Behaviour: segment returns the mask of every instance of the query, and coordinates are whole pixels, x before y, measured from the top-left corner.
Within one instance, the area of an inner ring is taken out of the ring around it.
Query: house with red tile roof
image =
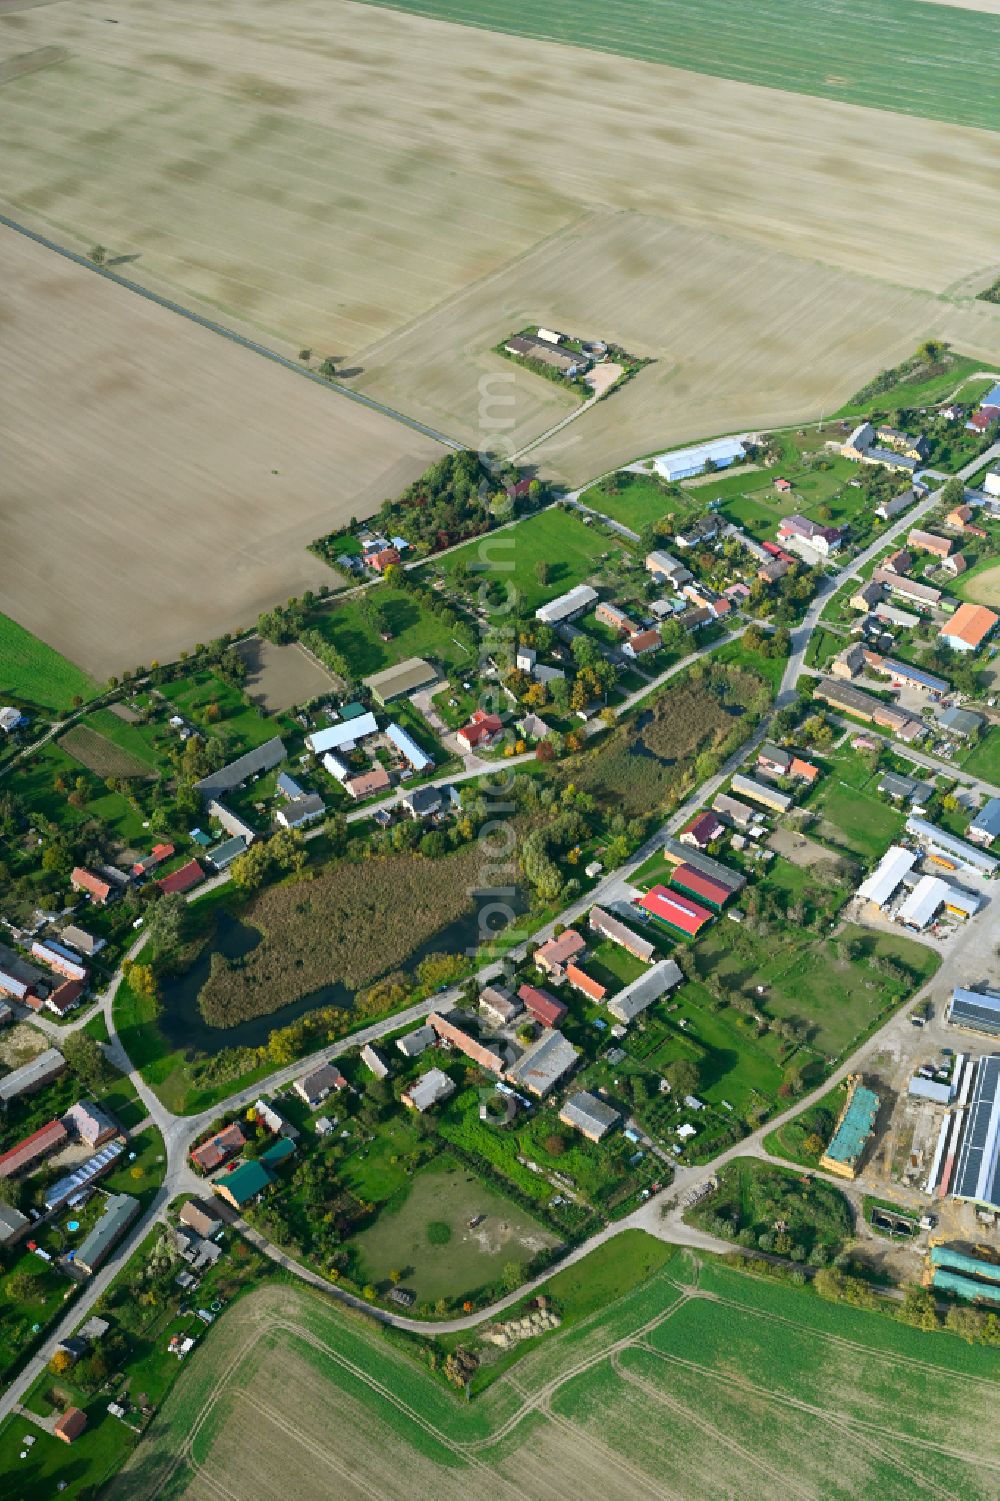
[[[16,1176],[34,1166],[51,1153],[61,1149],[69,1143],[68,1131],[60,1119],[56,1119],[44,1125],[19,1142],[0,1157],[0,1180],[5,1180]]]
[[[650,889],[636,904],[671,930],[687,937],[695,937],[713,918],[712,912],[675,891],[670,891],[661,884]]]
[[[190,1155],[192,1162],[206,1173],[211,1173],[237,1155],[247,1143],[239,1124],[235,1122],[227,1126],[200,1145],[191,1149]]]
[[[715,910],[720,910],[733,894],[732,889],[686,863],[681,863],[675,869],[671,877],[671,885],[690,896],[705,902]]]
[[[571,987],[593,1001],[600,1003],[606,998],[607,988],[572,962],[566,966],[566,979]]]
[[[633,658],[638,658],[652,651],[658,650],[662,645],[662,638],[659,631],[654,628],[637,631],[625,642],[622,648],[623,655]]]
[[[87,1425],[87,1416],[83,1411],[74,1406],[69,1406],[56,1421],[53,1426],[52,1433],[66,1443],[70,1444],[83,1433]]]
[[[962,604],[940,630],[938,637],[953,649],[964,652],[973,652],[979,648],[995,628],[1000,617],[984,606],[967,602]]]
[[[473,714],[469,723],[457,732],[456,738],[463,749],[469,752],[484,745],[488,745],[502,730],[502,721],[498,715],[478,709]]]
[[[367,555],[365,561],[379,573],[384,573],[387,568],[401,562],[401,555],[397,548],[390,546],[377,552]]]
[[[565,1017],[568,1009],[564,1003],[558,1000],[543,989],[524,983],[519,989],[518,996],[533,1019],[548,1028],[555,1028]]]
[[[582,935],[574,928],[567,928],[563,933],[550,939],[536,950],[533,956],[534,963],[545,972],[557,980],[561,979],[569,961],[586,951],[586,942]]]
[[[166,876],[159,878],[156,884],[164,894],[179,893],[185,893],[204,881],[205,874],[197,859],[192,859]]]
[[[723,833],[725,827],[715,815],[707,811],[694,816],[684,827],[678,836],[681,842],[704,850]]]
[[[114,887],[107,881],[83,867],[76,866],[72,871],[70,881],[74,890],[88,894],[97,905],[104,905],[111,897]]]

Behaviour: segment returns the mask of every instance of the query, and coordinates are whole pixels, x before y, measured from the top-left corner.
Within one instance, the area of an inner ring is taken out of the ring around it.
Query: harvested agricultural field
[[[100,778],[129,779],[147,778],[150,774],[150,766],[122,747],[88,726],[80,724],[70,729],[58,742],[60,748]]]
[[[366,513],[422,472],[441,449],[429,439],[299,377],[85,270],[2,227],[4,336],[0,378],[7,394],[0,420],[5,452],[0,484],[0,555],[4,559],[5,608],[26,628],[98,677],[160,659],[248,623],[272,604],[337,578],[305,549],[312,537]]]
[[[346,987],[342,998],[406,963],[420,946],[442,931],[441,949],[447,949],[445,929],[472,910],[477,882],[482,878],[483,856],[473,845],[438,861],[407,854],[368,859],[360,865],[339,861],[308,882],[273,885],[258,893],[240,913],[241,921],[263,933],[262,941],[241,959],[230,961],[215,953],[210,974],[198,1003],[209,1026],[228,1027],[277,1010],[285,1005],[330,986]]]
[[[271,713],[279,713],[328,693],[333,685],[332,675],[298,643],[278,644],[256,636],[238,644],[237,650],[248,668],[243,688],[252,700]]]
[[[623,5],[611,11],[600,0],[489,0],[364,0],[368,3],[452,22],[627,56],[778,89],[996,130],[1000,128],[1000,60],[991,56],[993,84],[976,72],[980,47],[995,52],[998,36],[996,24],[983,14],[956,19],[929,11],[917,0],[841,0],[834,10],[823,0],[797,0],[791,7],[780,0],[734,3],[730,0],[671,0],[669,5]],[[911,66],[916,51],[921,57],[920,69]],[[994,98],[984,99],[983,89],[994,89]],[[969,9],[989,10],[980,0]]]
[[[517,1361],[512,1382],[500,1380],[470,1401],[448,1390],[394,1340],[304,1291],[275,1287],[251,1294],[223,1315],[190,1362],[109,1496],[110,1501],[207,1501],[208,1497],[364,1501],[460,1501],[479,1489],[506,1501],[563,1501],[594,1494],[616,1501],[734,1496],[762,1501],[846,1501],[877,1495],[888,1501],[908,1501],[933,1474],[932,1494],[984,1501],[997,1493],[1000,1459],[995,1427],[981,1420],[997,1399],[1000,1364],[994,1351],[967,1346],[951,1335],[908,1329],[887,1317],[826,1304],[809,1291],[773,1284],[678,1252],[645,1282],[534,1343]],[[477,1332],[462,1335],[463,1348],[477,1349]]]
[[[255,326],[286,352],[336,357],[346,380],[476,447],[498,435],[514,449],[535,439],[574,409],[573,395],[489,352],[513,328],[537,321],[617,341],[656,362],[532,456],[555,475],[579,484],[635,453],[716,431],[775,425],[833,409],[881,366],[906,354],[932,333],[985,360],[1000,356],[1000,308],[969,300],[997,265],[1000,199],[992,190],[988,132],[787,92],[772,48],[745,41],[757,27],[756,7],[728,5],[711,27],[683,0],[677,35],[727,36],[743,61],[763,58],[767,88],[636,59],[344,1],[287,0],[278,13],[260,0],[189,0],[182,28],[150,0],[125,0],[124,25],[102,28],[71,6],[42,7],[8,18],[7,56],[61,46],[69,57],[3,85],[11,145],[0,164],[0,195],[21,215],[86,253],[97,240],[136,277]],[[950,67],[989,18],[949,16],[916,0],[883,0],[885,59],[905,14],[907,43],[926,25],[955,32]],[[860,98],[879,65],[878,105],[911,89],[933,103],[941,88],[921,69],[900,75],[867,51],[849,70]],[[804,12],[769,4],[759,35],[787,25],[809,37],[795,63],[830,73],[825,34],[812,0]],[[878,28],[858,0],[826,25]],[[477,21],[518,24],[534,7],[476,10]],[[984,81],[977,67],[955,96],[986,110]],[[586,41],[589,5],[572,37]]]

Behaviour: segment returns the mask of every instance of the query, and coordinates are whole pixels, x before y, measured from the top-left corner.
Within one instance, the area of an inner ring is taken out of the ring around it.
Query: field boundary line
[[[683,1357],[644,1344],[645,1352],[666,1364],[698,1373],[719,1385],[730,1387],[739,1392],[749,1393],[780,1406],[786,1406],[854,1433],[856,1429],[863,1435],[870,1435],[949,1457],[974,1466],[978,1465],[994,1471],[1000,1470],[1000,1460],[988,1459],[931,1440],[908,1434],[839,1412],[834,1412],[790,1395],[774,1392],[760,1385],[696,1363]]]
[[[796,1485],[793,1479],[783,1474],[763,1458],[757,1456],[737,1440],[725,1433],[710,1420],[667,1393],[660,1391],[637,1375],[621,1368],[620,1352],[616,1352],[611,1359],[612,1368],[625,1383],[635,1386],[659,1404],[666,1407],[714,1441],[768,1476],[780,1486],[784,1486],[803,1501],[814,1501],[813,1494]]]
[[[546,251],[562,238],[585,228],[591,221],[606,218],[620,212],[611,208],[585,207],[577,217],[569,220],[478,280],[459,289],[436,304],[351,356],[358,362],[376,357],[396,340],[416,331],[426,323],[455,307],[474,294],[478,294],[515,268],[522,266],[533,257]]]
[[[716,1293],[699,1289],[691,1295],[740,1311],[769,1322],[782,1324],[813,1337],[843,1346],[872,1358],[909,1366],[939,1376],[944,1368],[933,1362],[891,1351],[877,1350],[847,1337],[799,1323],[783,1315],[756,1308]],[[989,1378],[964,1372],[947,1370],[946,1373],[951,1381],[957,1380],[994,1390],[999,1383]],[[740,1270],[739,1275],[754,1275]],[[683,1284],[674,1283],[677,1288]]]
[[[665,1488],[651,1477],[645,1474],[633,1463],[581,1427],[546,1407],[544,1414],[546,1421],[556,1428],[571,1435],[575,1442],[596,1452],[611,1461],[616,1469],[624,1471],[636,1484],[641,1486],[648,1492],[667,1501],[686,1501],[685,1497],[670,1488]],[[805,1500],[812,1501],[812,1497]]]
[[[355,403],[389,418],[454,451],[465,451],[466,445],[368,395],[321,376],[272,349],[220,323],[103,266],[96,265],[84,256],[33,230],[0,212],[0,224],[81,267],[141,297],[149,302],[233,343]]]

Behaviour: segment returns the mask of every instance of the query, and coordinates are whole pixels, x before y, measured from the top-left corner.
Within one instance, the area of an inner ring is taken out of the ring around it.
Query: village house
[[[905,432],[888,425],[880,424],[876,429],[876,436],[881,443],[886,445],[896,452],[919,462],[925,462],[930,452],[928,441],[922,435],[915,437]]]
[[[704,850],[725,832],[725,827],[716,816],[708,811],[696,815],[683,827],[678,836],[680,842]]]
[[[647,554],[645,561],[645,569],[658,581],[664,581],[677,591],[693,579],[693,574],[681,562],[665,551],[655,550]]]
[[[480,1066],[497,1075],[503,1074],[504,1059],[495,1049],[481,1043],[463,1027],[460,1013],[454,1012],[446,1015],[432,1011],[428,1018],[428,1023],[442,1041],[449,1043]]]
[[[518,995],[526,1010],[540,1025],[553,1029],[563,1020],[567,1013],[566,1005],[541,988],[523,983],[519,988]]]
[[[423,786],[411,789],[400,794],[398,801],[399,805],[406,810],[414,821],[421,820],[439,813],[442,807],[442,793],[438,787]]]
[[[644,963],[649,963],[656,952],[655,945],[643,938],[625,923],[619,920],[598,905],[591,908],[588,920],[589,930],[621,947]]]
[[[873,581],[868,581],[859,587],[850,597],[849,603],[853,609],[867,613],[874,608],[884,597],[884,591],[882,585]]]
[[[178,1217],[181,1224],[191,1229],[202,1238],[210,1240],[222,1230],[222,1221],[212,1214],[201,1200],[191,1199],[181,1207]]]
[[[910,552],[927,552],[939,558],[947,558],[954,548],[955,544],[953,539],[943,537],[937,534],[919,529],[914,529],[909,532],[907,539],[907,547]]]
[[[238,1211],[254,1200],[275,1181],[265,1165],[260,1159],[246,1161],[234,1167],[213,1183],[213,1188],[216,1193]]]
[[[793,547],[804,544],[806,548],[825,558],[840,550],[845,534],[843,528],[824,526],[800,515],[794,514],[783,518],[779,525],[778,536],[779,541]]]
[[[486,1020],[497,1026],[509,1025],[523,1010],[523,1003],[503,988],[495,985],[491,985],[483,988],[479,993],[478,1002]]]
[[[101,906],[106,905],[116,893],[116,888],[108,881],[83,867],[78,866],[73,869],[70,879],[70,884],[74,890],[88,895],[95,904]]]
[[[235,1157],[245,1146],[246,1140],[238,1123],[234,1122],[212,1136],[199,1146],[192,1148],[189,1154],[192,1162],[206,1174],[213,1172]]]
[[[625,656],[636,659],[650,652],[658,650],[662,645],[662,638],[659,631],[653,627],[649,629],[636,632],[622,645],[622,651]]]
[[[976,652],[994,630],[1000,618],[992,611],[981,605],[964,602],[940,629],[938,638],[954,650],[965,653]]]
[[[504,727],[498,714],[488,712],[480,708],[474,712],[469,723],[457,732],[456,739],[463,750],[467,752],[487,747],[493,743]]]
[[[396,1048],[408,1059],[419,1056],[437,1042],[437,1035],[432,1027],[427,1023],[396,1039]]]
[[[559,1117],[563,1123],[579,1131],[590,1141],[597,1142],[621,1120],[620,1113],[588,1091],[578,1091],[567,1098]]]
[[[591,1000],[597,1003],[603,1002],[607,995],[607,988],[575,964],[571,962],[566,966],[566,980],[571,987]]]
[[[87,958],[94,958],[106,945],[106,939],[96,937],[85,930],[73,925],[67,925],[60,933],[61,941]]]
[[[550,939],[536,949],[533,958],[534,964],[558,982],[562,979],[569,961],[586,952],[586,941],[575,928],[566,928],[563,933]]]
[[[94,1100],[79,1100],[62,1116],[62,1122],[80,1142],[90,1149],[94,1150],[123,1133],[118,1126]]]
[[[347,1082],[340,1070],[333,1063],[325,1063],[303,1075],[295,1081],[293,1088],[311,1111],[316,1110],[332,1092],[338,1092],[346,1087]]]
[[[623,609],[613,603],[601,601],[598,605],[595,612],[595,619],[613,629],[627,635],[633,635],[639,628],[631,619]]]
[[[456,1085],[440,1068],[431,1068],[405,1090],[400,1097],[403,1104],[421,1114],[450,1097],[455,1091]]]

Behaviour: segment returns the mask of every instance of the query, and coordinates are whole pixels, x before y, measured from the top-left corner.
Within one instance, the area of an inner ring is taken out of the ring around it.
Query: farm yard
[[[320,1497],[463,1498],[472,1484],[504,1497],[559,1501],[594,1492],[621,1501],[640,1495],[743,1495],[834,1499],[878,1494],[888,1501],[907,1501],[928,1465],[949,1494],[984,1501],[993,1494],[1000,1457],[994,1432],[976,1413],[996,1397],[996,1357],[949,1336],[908,1329],[877,1314],[832,1307],[810,1293],[676,1253],[637,1284],[610,1285],[605,1303],[573,1318],[571,1272],[552,1278],[553,1304],[568,1311],[563,1327],[501,1358],[498,1368],[517,1372],[466,1403],[452,1394],[396,1341],[302,1291],[275,1287],[246,1297],[219,1322],[198,1360],[183,1371],[147,1439],[109,1492],[110,1501],[148,1501],[161,1494],[197,1501],[211,1493]],[[48,1447],[41,1439],[20,1474],[31,1485]],[[471,1331],[459,1340],[463,1348],[488,1350]]]

